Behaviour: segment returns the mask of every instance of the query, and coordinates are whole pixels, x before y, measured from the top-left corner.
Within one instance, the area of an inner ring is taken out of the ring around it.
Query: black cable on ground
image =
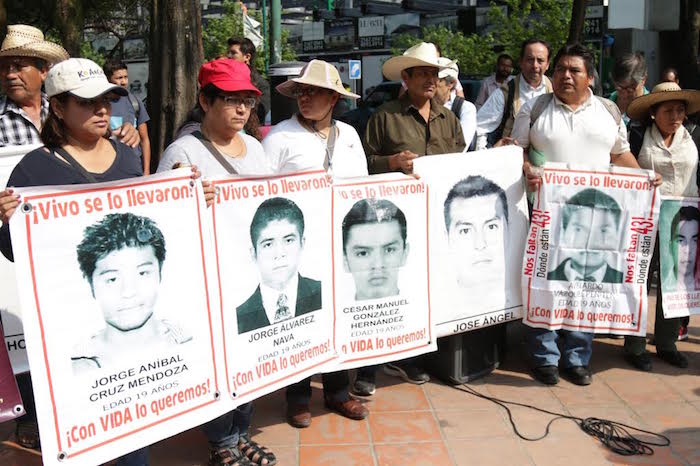
[[[626,456],[639,455],[653,455],[654,451],[653,446],[670,446],[671,442],[669,438],[661,434],[655,433],[617,422],[593,417],[584,418],[553,412],[527,404],[503,400],[481,394],[466,383],[459,386],[454,386],[454,388],[480,398],[493,402],[506,410],[511,425],[516,435],[520,438],[527,441],[538,441],[548,436],[550,428],[553,422],[559,419],[568,419],[574,422],[587,434],[592,436],[598,440],[608,449],[620,455]],[[511,411],[507,405],[515,405],[531,409],[554,416],[547,424],[543,435],[535,438],[529,438],[521,434],[518,430]],[[635,436],[631,431],[647,434],[661,439],[661,443],[643,440]]]

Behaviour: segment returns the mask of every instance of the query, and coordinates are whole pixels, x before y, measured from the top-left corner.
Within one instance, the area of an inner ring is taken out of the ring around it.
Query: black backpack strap
[[[90,173],[76,160],[64,149],[60,147],[58,147],[52,152],[55,157],[57,153],[72,166],[74,170],[81,174],[89,183],[96,183],[99,181]]]
[[[458,119],[460,118],[461,110],[463,106],[465,99],[459,96],[456,96],[452,104],[451,108],[452,112],[456,115]]]
[[[238,174],[237,170],[227,161],[225,156],[215,147],[213,143],[204,137],[200,130],[198,130],[191,133],[191,135],[197,138],[217,161],[226,169],[228,173],[233,174]]]
[[[553,93],[547,93],[534,98],[536,99],[532,107],[530,114],[530,128],[531,128],[547,106],[552,101],[553,97]]]
[[[500,125],[492,132],[487,135],[488,147],[491,147],[502,138],[505,125],[513,111],[515,91],[515,82],[518,81],[518,77],[517,77],[508,81],[506,88],[500,87],[496,92],[504,92],[505,104]]]

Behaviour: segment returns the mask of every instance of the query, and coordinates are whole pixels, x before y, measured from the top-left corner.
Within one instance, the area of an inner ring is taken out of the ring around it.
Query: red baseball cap
[[[198,82],[201,88],[208,84],[212,84],[219,89],[226,92],[247,91],[252,91],[257,95],[261,95],[261,91],[252,84],[250,77],[250,69],[245,63],[230,59],[218,59],[206,63],[201,66],[198,76]]]

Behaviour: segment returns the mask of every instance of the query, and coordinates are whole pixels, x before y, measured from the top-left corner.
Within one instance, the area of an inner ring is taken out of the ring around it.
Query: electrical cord
[[[623,456],[644,455],[654,455],[654,450],[651,446],[670,446],[671,442],[669,438],[661,434],[655,433],[617,422],[593,417],[584,418],[553,412],[527,404],[503,400],[481,394],[466,383],[459,386],[454,386],[454,388],[480,398],[493,402],[506,410],[511,425],[516,435],[520,438],[527,441],[539,441],[549,435],[550,427],[554,421],[561,419],[568,419],[574,422],[587,434],[597,439],[607,448],[615,453]],[[524,407],[555,416],[547,423],[544,434],[535,438],[529,438],[519,432],[510,409],[507,405],[514,405]],[[635,431],[657,437],[663,441],[660,443],[643,440],[635,436],[631,431]]]

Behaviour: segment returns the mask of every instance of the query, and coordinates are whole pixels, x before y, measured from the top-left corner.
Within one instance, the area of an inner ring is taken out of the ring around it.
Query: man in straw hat
[[[49,68],[54,64],[69,58],[68,53],[59,45],[45,40],[42,32],[33,26],[21,25],[8,25],[7,33],[0,47],[0,87],[5,96],[0,99],[0,147],[16,145],[41,144],[40,131],[48,113],[49,102],[46,94],[42,92],[42,85],[47,76]],[[135,147],[139,142],[138,132],[131,124],[126,126],[116,134],[125,144]]]

